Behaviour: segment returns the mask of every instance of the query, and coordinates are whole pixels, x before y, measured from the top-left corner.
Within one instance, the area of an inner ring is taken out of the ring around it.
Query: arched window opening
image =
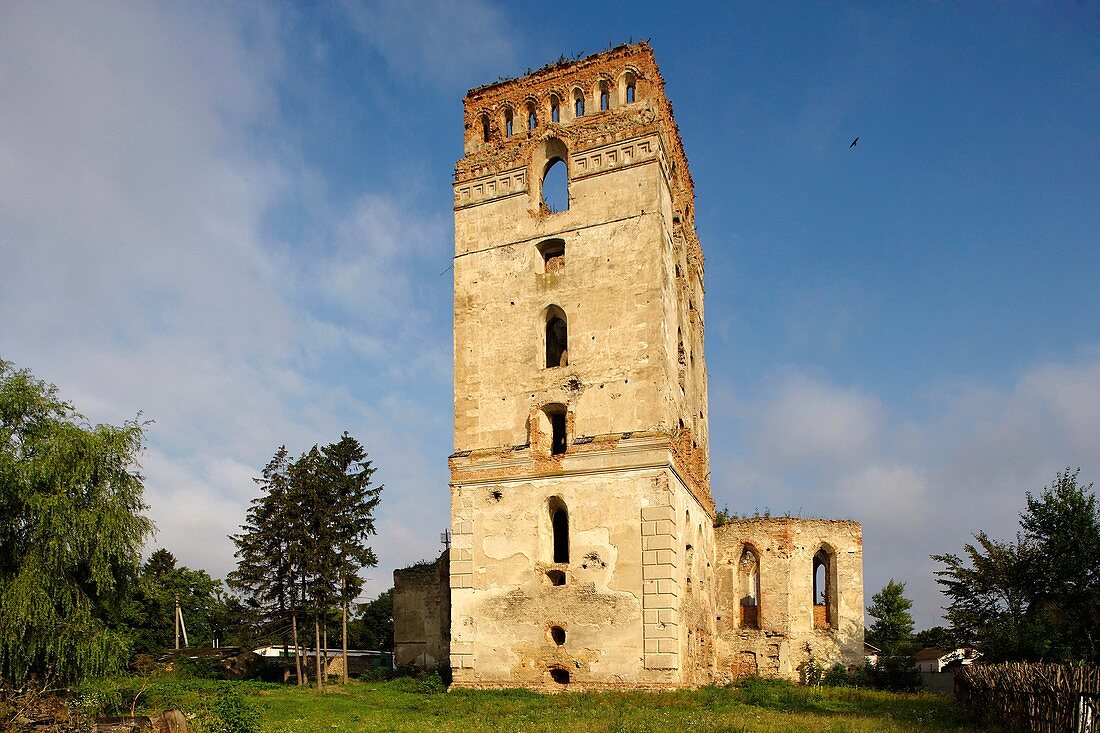
[[[569,524],[567,508],[562,500],[555,497],[550,500],[549,509],[553,535],[553,562],[557,564],[565,564],[569,562]]]
[[[507,109],[505,112],[505,131],[506,137],[510,138],[513,134],[513,114],[511,109]]]
[[[550,107],[550,119],[552,123],[560,123],[560,105],[561,103],[559,98],[556,94],[551,96]]]
[[[738,564],[738,590],[740,602],[741,618],[741,627],[749,629],[759,629],[759,558],[751,548],[745,547]]]
[[[628,81],[626,88],[626,102],[631,103],[635,102],[636,98],[636,89],[634,81]]]
[[[574,90],[574,99],[575,117],[583,117],[585,113],[584,94],[579,90]]]
[[[537,120],[536,111],[533,103],[528,103],[527,108],[527,125],[529,131],[534,131],[537,126]]]
[[[831,629],[835,624],[833,598],[835,590],[833,586],[833,558],[824,546],[814,555],[813,562],[813,625],[815,629]]]
[[[599,89],[599,98],[600,110],[603,111],[610,109],[610,98],[608,88],[606,82],[601,82]]]
[[[551,239],[543,241],[536,246],[541,255],[544,263],[544,273],[556,272],[562,269],[565,263],[565,243],[564,239]]]
[[[560,158],[552,158],[548,163],[542,179],[542,202],[551,213],[560,213],[568,210],[569,203],[568,184],[568,175],[566,163]]]
[[[560,646],[564,645],[566,638],[566,632],[561,626],[550,626],[550,636],[552,640],[556,645]]]
[[[546,576],[553,586],[564,586],[566,583],[566,576],[564,572],[560,570],[550,570],[546,572]]]
[[[570,683],[570,675],[569,671],[563,668],[557,667],[550,669],[550,673],[551,679],[558,684],[566,685]]]
[[[483,114],[480,119],[481,123],[482,133],[483,142],[488,142],[490,139],[490,124],[489,117]]]
[[[545,334],[546,356],[545,368],[568,366],[568,329],[565,314],[559,308],[553,307],[547,311],[547,317]]]

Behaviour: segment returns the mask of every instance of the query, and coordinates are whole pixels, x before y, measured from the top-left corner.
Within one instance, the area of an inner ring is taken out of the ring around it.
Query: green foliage
[[[891,578],[885,587],[872,597],[872,603],[867,609],[867,613],[876,620],[867,632],[866,636],[867,642],[879,648],[885,656],[906,656],[915,651],[911,640],[914,624],[910,611],[912,605],[911,601],[904,597],[905,584],[896,582]]]
[[[194,658],[178,657],[173,662],[174,671],[181,677],[186,678],[216,680],[224,680],[228,678],[227,670],[217,658],[209,657],[198,657]]]
[[[928,648],[935,648],[945,650],[956,648],[961,643],[965,643],[966,639],[957,639],[954,633],[950,629],[940,626],[936,626],[916,633],[913,636],[914,647],[918,650]]]
[[[227,684],[216,688],[213,695],[202,696],[194,717],[205,733],[259,733],[261,717],[254,708],[244,697],[238,688]]]
[[[358,618],[349,624],[349,646],[357,648],[387,651],[393,652],[393,589],[391,588],[371,601],[360,606],[361,612]]]
[[[1013,660],[1070,662],[1079,660],[1100,661],[1100,562],[1100,513],[1092,486],[1078,486],[1078,471],[1058,472],[1055,482],[1037,497],[1027,493],[1027,508],[1020,521],[1022,531],[1013,542],[999,542],[980,532],[975,535],[975,543],[964,545],[965,559],[955,554],[933,555],[945,568],[935,572],[949,602],[946,611],[955,636],[980,643],[989,661]]]
[[[833,687],[847,686],[852,684],[853,680],[848,670],[844,664],[837,662],[827,669],[822,678],[822,685]]]
[[[863,687],[894,692],[917,692],[923,687],[919,671],[909,656],[901,657],[879,657],[877,664],[867,664],[856,674],[856,684]]]
[[[714,527],[717,528],[727,524],[733,517],[727,505],[724,505],[721,509],[716,512],[714,523]]]
[[[18,686],[32,674],[52,682],[66,682],[119,669],[129,655],[128,635],[117,623],[121,602],[137,567],[143,542],[154,526],[144,512],[142,476],[135,470],[143,439],[142,425],[134,420],[120,426],[92,425],[69,404],[59,399],[57,389],[0,359],[0,680]]]
[[[211,578],[205,570],[193,570],[184,566],[177,567],[176,558],[165,549],[157,549],[143,567],[137,581],[124,605],[123,622],[132,630],[134,651],[155,654],[175,645],[175,600],[178,595],[188,633],[187,640],[190,646],[212,646],[215,638],[223,644],[228,637],[239,638],[241,624],[236,599],[224,594],[221,581]]]
[[[303,639],[290,639],[289,634],[303,615],[311,616],[315,646],[321,644],[316,629],[339,617],[338,610],[347,607],[361,591],[360,568],[377,565],[377,558],[366,541],[375,533],[373,513],[378,504],[382,487],[370,484],[374,470],[361,444],[345,432],[337,442],[321,447],[315,446],[293,461],[285,447],[280,447],[257,481],[262,493],[250,505],[241,534],[232,537],[237,549],[238,567],[229,577],[229,585],[243,593],[270,630],[279,629],[285,645],[300,644]]]

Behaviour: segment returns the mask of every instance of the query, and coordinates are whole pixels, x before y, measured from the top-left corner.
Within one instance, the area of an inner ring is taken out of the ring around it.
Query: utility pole
[[[175,649],[180,649],[179,641],[181,628],[185,646],[189,646],[187,635],[186,627],[179,601],[179,594],[177,590],[174,595],[175,605]]]

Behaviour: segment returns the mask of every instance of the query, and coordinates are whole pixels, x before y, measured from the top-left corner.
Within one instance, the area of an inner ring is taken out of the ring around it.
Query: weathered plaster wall
[[[394,639],[395,661],[398,666],[414,666],[426,669],[449,668],[450,640],[450,595],[449,572],[450,567],[449,552],[445,551],[435,562],[425,563],[394,571]]]
[[[717,682],[750,673],[799,679],[799,668],[811,655],[828,665],[838,661],[850,666],[863,663],[863,609],[862,540],[860,523],[848,520],[807,519],[780,517],[732,520],[716,530],[717,552],[718,659]],[[753,549],[759,559],[759,630],[742,625],[738,576],[738,564],[746,547]],[[821,548],[826,548],[833,564],[827,584],[832,623],[828,629],[814,629],[813,576],[813,557]]]
[[[554,89],[596,89],[599,81],[633,73],[639,81],[636,102],[624,103],[617,86],[607,111],[590,102],[584,117],[573,118],[571,105],[563,105],[560,124],[551,123],[547,113],[533,132],[518,127],[509,139],[495,126],[489,143],[468,139],[467,155],[455,168],[455,448],[458,452],[528,443],[530,409],[557,400],[575,407],[575,437],[586,437],[652,430],[678,436],[707,463],[706,375],[703,354],[702,258],[693,229],[691,184],[677,131],[649,47],[636,45],[510,82],[473,90],[466,100],[468,130],[481,131],[473,121],[484,112],[496,120],[504,107],[516,109],[531,100],[547,104]],[[569,366],[545,369],[543,346],[544,311],[551,304],[565,310],[569,328]],[[541,205],[541,176],[550,156],[565,157],[569,175],[569,209],[553,215]],[[565,240],[564,265],[549,273],[536,246],[550,237]]]
[[[577,475],[454,486],[451,494],[455,513],[451,558],[452,600],[452,662],[456,684],[477,687],[521,685],[539,688],[557,688],[550,670],[566,670],[572,687],[593,688],[618,685],[675,687],[691,680],[682,620],[687,609],[701,608],[711,612],[705,601],[685,590],[685,548],[694,539],[705,556],[709,541],[699,539],[709,522],[703,509],[668,468],[636,468]],[[566,506],[569,518],[569,563],[554,563],[551,501]],[[550,631],[556,625],[566,632],[564,644],[556,643]],[[565,585],[554,585],[548,572],[564,573]],[[704,521],[684,523],[692,513]]]

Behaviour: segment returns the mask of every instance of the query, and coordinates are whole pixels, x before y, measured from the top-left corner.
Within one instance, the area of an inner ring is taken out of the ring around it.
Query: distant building
[[[974,647],[960,647],[952,650],[943,650],[936,648],[926,648],[916,653],[913,658],[917,667],[921,672],[936,673],[942,672],[950,666],[969,665],[984,655]]]

